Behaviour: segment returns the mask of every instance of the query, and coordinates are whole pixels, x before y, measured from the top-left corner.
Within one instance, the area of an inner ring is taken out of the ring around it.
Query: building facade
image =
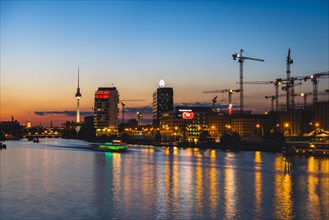
[[[311,109],[312,109],[312,117],[310,123],[310,130],[314,130],[315,127],[318,126],[323,129],[328,131],[329,129],[329,101],[325,101],[321,102],[317,102],[315,106],[314,104]]]
[[[159,87],[153,94],[153,126],[155,127],[159,127],[160,125],[160,120],[162,113],[167,112],[173,111],[173,88],[165,87]]]
[[[160,129],[162,134],[174,136],[179,136],[186,140],[195,139],[199,137],[202,133],[206,131],[210,133],[212,128],[209,127],[208,115],[212,113],[212,108],[202,107],[180,106],[176,106],[174,111],[170,111],[162,113],[161,118]]]
[[[119,102],[119,95],[118,90],[114,87],[101,87],[95,92],[94,107],[94,124],[96,131],[96,136],[111,135],[118,131],[117,130],[119,119],[118,120],[119,112],[118,104]]]
[[[240,115],[232,116],[231,121],[231,127],[232,131],[237,132],[243,137],[248,137],[248,138],[256,136],[260,137],[267,136],[271,133],[274,133],[276,130],[276,124],[277,119],[276,115],[268,114],[252,114],[248,115]]]
[[[143,124],[143,113],[141,112],[137,112],[136,114],[136,118],[138,125],[138,126],[142,126]]]

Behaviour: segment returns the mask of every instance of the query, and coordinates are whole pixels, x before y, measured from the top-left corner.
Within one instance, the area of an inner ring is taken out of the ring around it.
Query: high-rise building
[[[160,123],[161,114],[165,112],[172,111],[173,111],[173,88],[167,87],[166,88],[163,80],[161,80],[159,84],[159,88],[153,93],[153,126],[158,127],[159,127]]]
[[[138,126],[141,126],[143,123],[143,113],[141,112],[137,112],[136,117],[137,122]]]
[[[116,130],[118,125],[118,121],[119,110],[118,106],[119,100],[119,95],[118,90],[114,87],[101,87],[95,92],[94,107],[94,123],[96,131],[96,136],[105,135],[109,135],[113,134]]]

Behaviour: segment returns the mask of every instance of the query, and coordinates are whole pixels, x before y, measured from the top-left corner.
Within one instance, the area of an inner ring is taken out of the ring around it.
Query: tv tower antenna
[[[78,83],[77,92],[75,96],[77,101],[77,115],[76,122],[79,123],[80,123],[80,112],[79,101],[81,97],[81,95],[79,85],[79,66],[78,69]]]

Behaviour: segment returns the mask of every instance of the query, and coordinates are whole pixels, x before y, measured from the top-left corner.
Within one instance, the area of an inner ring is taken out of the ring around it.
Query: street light
[[[215,136],[215,126],[211,126],[212,135]]]
[[[284,125],[285,129],[286,129],[288,134],[290,135],[289,129],[290,125],[289,127],[289,123],[286,122]]]
[[[262,136],[264,136],[264,131],[261,125],[260,124],[256,124],[256,128],[261,129]]]

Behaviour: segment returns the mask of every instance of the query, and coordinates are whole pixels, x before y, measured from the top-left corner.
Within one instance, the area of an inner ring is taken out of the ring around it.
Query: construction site
[[[265,81],[243,81],[243,68],[245,60],[264,62],[263,59],[248,57],[243,55],[244,50],[240,49],[240,53],[233,53],[231,57],[239,63],[239,82],[238,80],[239,88],[227,88],[203,91],[204,94],[227,94],[227,99],[218,99],[217,95],[212,98],[212,108],[181,106],[176,106],[176,111],[162,114],[160,127],[161,132],[170,136],[181,137],[191,140],[200,135],[207,130],[212,137],[217,138],[226,132],[237,133],[242,137],[250,140],[273,135],[278,133],[291,140],[309,136],[315,136],[326,138],[329,136],[329,71],[313,73],[303,76],[292,76],[290,68],[293,63],[290,48],[286,59],[286,77]],[[244,110],[244,98],[245,86],[252,85],[256,86],[266,84],[274,87],[274,94],[269,94],[263,97],[265,102],[267,100],[271,102],[271,110],[262,114],[252,114],[250,110]],[[312,82],[312,92],[297,93],[295,88],[308,81]],[[233,109],[232,96],[237,93],[240,95],[240,102],[238,106]],[[185,110],[193,113],[193,117],[188,120],[183,119],[181,112]],[[328,86],[323,90],[319,89],[319,84],[320,80],[328,80]],[[303,100],[303,102],[296,102],[296,96]],[[307,100],[312,96],[312,102]],[[279,94],[280,91],[286,94]]]

